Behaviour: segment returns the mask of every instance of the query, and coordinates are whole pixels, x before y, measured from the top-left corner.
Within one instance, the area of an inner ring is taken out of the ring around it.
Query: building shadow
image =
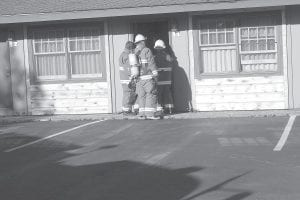
[[[203,195],[220,190],[233,192],[234,195],[223,200],[242,200],[253,193],[249,191],[232,189],[225,189],[225,185],[249,173],[248,172],[224,181],[208,189],[190,196],[196,191],[201,189],[202,183],[201,179],[193,175],[206,168],[197,166],[181,168],[174,168],[149,164],[142,162],[125,159],[123,160],[112,160],[108,162],[98,159],[94,164],[88,164],[83,161],[89,159],[96,154],[101,156],[100,152],[107,148],[95,149],[95,152],[82,153],[84,156],[70,163],[64,161],[75,156],[67,152],[76,149],[83,147],[82,146],[55,141],[47,141],[5,154],[3,150],[24,144],[38,139],[39,138],[9,133],[9,135],[1,135],[2,141],[0,155],[1,159],[0,164],[0,190],[1,198],[7,200],[16,200],[33,199],[46,200],[50,199],[61,200],[185,200],[200,199]],[[118,148],[116,145],[109,148]]]
[[[187,75],[183,67],[180,66],[178,62],[177,58],[174,52],[170,46],[168,44],[167,51],[169,52],[173,59],[173,74],[172,88],[174,104],[174,108],[176,113],[190,112],[193,111],[192,96],[192,92],[190,83]]]

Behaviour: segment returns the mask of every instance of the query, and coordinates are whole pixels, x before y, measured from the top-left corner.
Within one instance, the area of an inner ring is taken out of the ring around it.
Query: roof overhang
[[[299,0],[249,0],[233,1],[235,0],[227,2],[203,3],[196,4],[174,5],[148,7],[128,8],[97,10],[78,11],[66,12],[41,13],[31,14],[9,15],[4,15],[0,16],[0,24],[22,23],[33,22],[51,21],[66,20],[83,19],[96,18],[119,17],[125,16],[146,15],[157,14],[174,13],[208,11],[224,10],[233,9],[255,8],[268,7],[273,7],[293,5],[300,5]]]

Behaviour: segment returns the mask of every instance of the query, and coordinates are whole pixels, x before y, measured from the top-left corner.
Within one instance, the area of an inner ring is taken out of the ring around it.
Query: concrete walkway
[[[242,117],[268,117],[281,116],[296,115],[300,115],[300,110],[299,109],[295,110],[272,110],[250,111],[226,111],[204,112],[195,112],[175,114],[165,116],[164,119],[185,119],[208,118],[219,118]],[[136,115],[128,117],[121,114],[90,114],[86,115],[82,114],[81,115],[77,114],[78,115],[59,115],[37,116],[4,116],[0,117],[0,124],[16,123],[36,121],[60,121],[83,120],[90,120],[109,119],[113,120],[114,119],[118,120],[129,119],[137,119]]]

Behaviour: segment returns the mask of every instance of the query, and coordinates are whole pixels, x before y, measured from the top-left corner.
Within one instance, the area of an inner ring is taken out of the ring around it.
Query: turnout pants
[[[124,83],[123,85],[122,83],[123,92],[122,107],[122,111],[125,112],[131,112],[132,110],[132,106],[135,104],[137,96],[135,92],[136,88],[132,86],[129,87],[129,84]]]
[[[139,115],[153,117],[156,111],[157,101],[157,87],[156,82],[152,79],[148,79],[146,80],[139,80],[137,83],[137,91],[139,103]]]
[[[158,85],[158,100],[157,111],[164,112],[162,111],[167,111],[171,114],[174,107],[173,99],[172,94],[171,85],[167,84],[169,85]]]

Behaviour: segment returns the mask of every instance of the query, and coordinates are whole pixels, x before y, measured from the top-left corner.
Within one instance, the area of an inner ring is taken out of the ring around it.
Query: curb
[[[300,115],[300,110],[265,110],[261,111],[233,111],[199,112],[195,112],[167,115],[163,118],[166,120],[179,119],[188,119],[221,118],[225,118],[258,117],[281,117],[293,115]],[[40,122],[45,121],[71,121],[94,120],[136,120],[139,118],[135,116],[124,116],[121,114],[92,114],[88,115],[62,115],[40,116],[9,116],[0,118],[0,125],[15,123],[22,123],[40,121]]]

